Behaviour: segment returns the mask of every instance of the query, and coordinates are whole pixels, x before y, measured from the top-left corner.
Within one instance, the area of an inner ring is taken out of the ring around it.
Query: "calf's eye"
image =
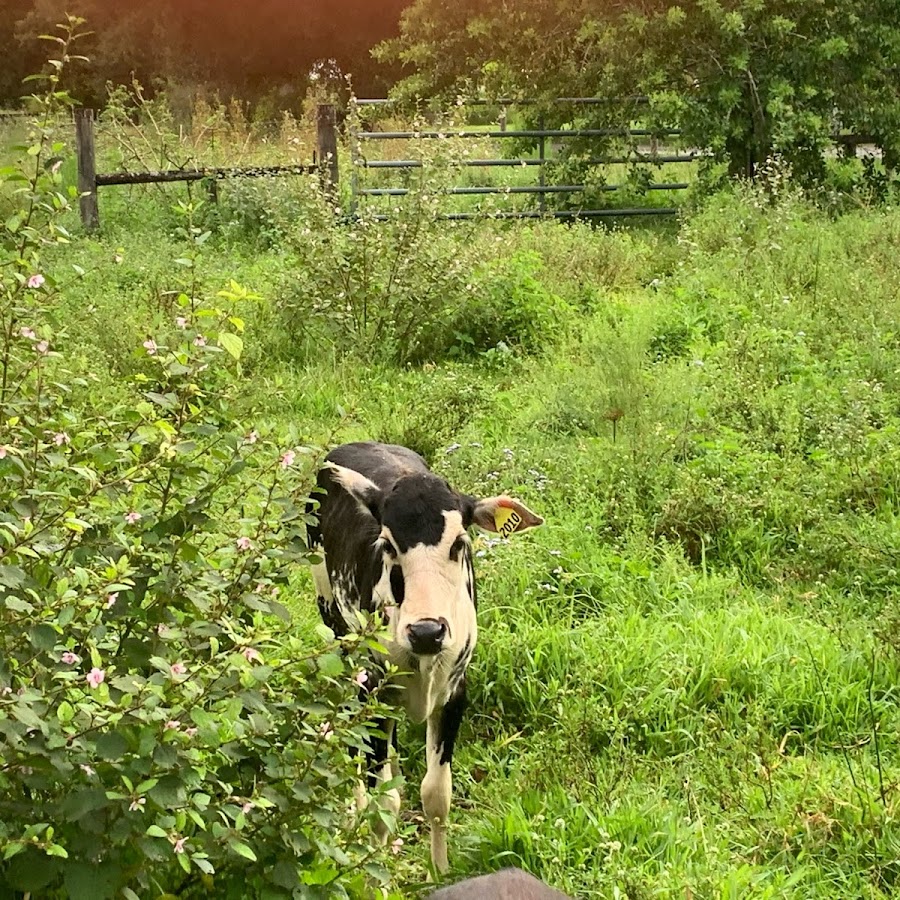
[[[457,561],[462,553],[463,553],[467,542],[463,536],[459,536],[450,547],[449,556],[452,561]]]
[[[395,602],[398,607],[402,605],[405,593],[405,583],[401,567],[396,565],[391,568],[390,577],[390,585],[392,594]]]

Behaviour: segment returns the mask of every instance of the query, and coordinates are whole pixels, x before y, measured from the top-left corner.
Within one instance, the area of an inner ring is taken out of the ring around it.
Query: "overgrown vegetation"
[[[244,324],[229,308],[254,298],[233,282],[212,297],[197,271],[208,233],[195,225],[191,204],[180,204],[174,240],[181,246],[179,283],[143,337],[129,348],[129,375],[114,397],[89,391],[90,366],[80,371],[67,352],[73,340],[57,304],[70,287],[72,266],[50,272],[44,256],[73,250],[63,221],[74,192],[63,187],[59,171],[64,145],[52,136],[56,112],[70,102],[58,83],[81,22],[72,19],[58,44],[44,93],[33,98],[35,121],[19,163],[0,172],[15,210],[3,226],[0,263],[0,730],[0,881],[5,895],[84,898],[200,895],[213,887],[218,896],[368,894],[387,874],[367,839],[369,816],[347,810],[368,717],[381,711],[376,690],[365,703],[357,697],[363,650],[378,644],[368,631],[342,653],[330,644],[297,635],[280,596],[305,558],[302,508],[316,450],[298,444],[298,433],[241,420],[235,407]]]
[[[5,889],[43,896],[199,895],[372,897],[381,883],[396,897],[418,895],[428,853],[413,811],[399,822],[391,853],[369,847],[369,821],[348,811],[365,717],[379,710],[377,696],[361,707],[355,688],[362,661],[352,645],[340,657],[320,633],[302,546],[302,507],[320,446],[367,437],[408,444],[463,490],[514,493],[547,518],[546,526],[514,544],[478,539],[480,641],[471,673],[472,704],[459,741],[451,851],[454,878],[518,862],[576,897],[891,897],[897,886],[899,612],[896,593],[900,504],[900,213],[870,194],[816,207],[776,165],[757,183],[720,191],[671,228],[614,230],[545,222],[507,226],[488,220],[451,228],[432,216],[436,184],[425,178],[388,222],[342,220],[308,183],[276,188],[224,185],[217,205],[185,187],[112,189],[101,196],[104,232],[83,238],[70,205],[73,164],[40,117],[25,171],[3,170],[3,367],[0,660],[0,878]],[[409,795],[423,773],[422,734],[406,725],[400,737]]]

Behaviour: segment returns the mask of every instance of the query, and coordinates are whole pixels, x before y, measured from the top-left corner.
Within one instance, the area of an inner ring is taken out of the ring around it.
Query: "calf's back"
[[[491,874],[468,879],[453,885],[441,889],[429,895],[428,900],[571,900],[568,896],[550,887],[543,882],[521,869],[509,868]]]

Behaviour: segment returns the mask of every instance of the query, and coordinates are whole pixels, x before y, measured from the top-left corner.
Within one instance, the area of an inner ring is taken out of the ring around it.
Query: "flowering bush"
[[[289,610],[278,600],[291,567],[304,561],[299,487],[315,456],[307,447],[286,448],[235,420],[229,395],[245,326],[229,308],[250,295],[234,283],[209,304],[196,274],[205,235],[194,226],[191,205],[180,208],[187,251],[179,262],[188,277],[170,325],[135,348],[147,363],[132,385],[130,403],[105,410],[80,410],[80,383],[66,366],[65,333],[53,319],[54,301],[66,287],[41,270],[41,249],[70,238],[59,220],[74,196],[62,189],[57,168],[65,147],[54,139],[52,121],[70,101],[58,84],[81,21],[69,19],[41,95],[33,97],[34,125],[19,166],[0,169],[0,189],[17,199],[0,232],[0,888],[51,897],[90,898],[207,894],[222,896],[369,896],[386,876],[367,840],[376,803],[364,814],[351,814],[347,807],[370,715],[384,715],[376,689],[359,698],[361,655],[375,644],[374,633],[366,631],[337,652],[328,632],[314,649],[291,632]]]

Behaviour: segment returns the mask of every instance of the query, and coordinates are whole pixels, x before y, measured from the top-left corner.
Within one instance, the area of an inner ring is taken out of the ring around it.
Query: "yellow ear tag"
[[[518,526],[523,522],[521,515],[516,510],[506,507],[498,506],[495,511],[494,518],[496,529],[502,538],[506,538],[517,530]]]

